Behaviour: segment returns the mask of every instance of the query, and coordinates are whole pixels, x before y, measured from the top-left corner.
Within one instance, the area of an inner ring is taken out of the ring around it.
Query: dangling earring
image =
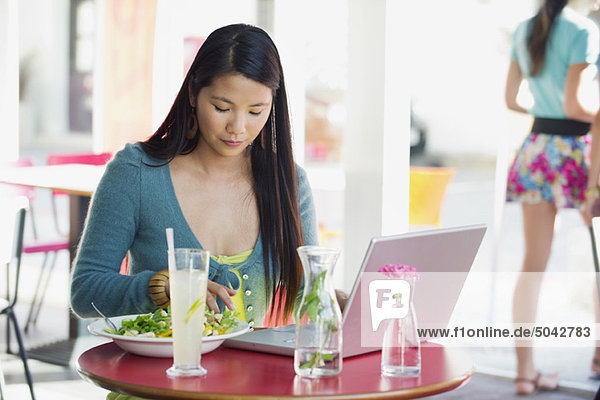
[[[276,141],[277,137],[276,132],[276,125],[275,116],[276,118],[275,111],[275,105],[273,104],[272,112],[271,117],[271,135],[272,149],[273,153],[277,153],[277,145]]]
[[[190,139],[194,139],[197,134],[198,128],[197,119],[195,111],[195,107],[192,107],[192,111],[190,115],[188,117],[187,125],[186,138],[192,140]]]
[[[262,150],[265,150],[266,146],[266,130],[264,127],[262,131],[261,130],[259,141],[260,139],[260,146]]]

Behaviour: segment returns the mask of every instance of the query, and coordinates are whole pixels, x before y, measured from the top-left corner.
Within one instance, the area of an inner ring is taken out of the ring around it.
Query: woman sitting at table
[[[175,248],[207,248],[213,256],[210,263],[207,304],[213,310],[228,308],[238,310],[238,318],[248,321],[250,326],[274,326],[288,323],[302,283],[302,268],[296,253],[297,246],[317,244],[317,229],[312,194],[305,172],[294,163],[287,98],[279,55],[274,43],[264,31],[254,26],[239,24],[218,29],[208,36],[198,53],[164,122],[147,141],[127,145],[111,160],[93,197],[74,267],[71,286],[71,306],[79,317],[97,317],[91,301],[107,316],[146,313],[168,304],[167,253],[166,228],[173,227]],[[120,275],[120,267],[125,255],[129,253],[129,275]]]

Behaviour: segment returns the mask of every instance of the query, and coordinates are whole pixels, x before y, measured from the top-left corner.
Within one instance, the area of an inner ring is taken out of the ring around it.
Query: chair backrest
[[[8,188],[9,188],[9,195],[14,196],[25,196],[31,204],[35,197],[35,188],[18,185],[3,183],[2,186]],[[6,166],[11,167],[30,167],[34,165],[33,160],[29,157],[21,157],[16,161],[7,163]]]
[[[28,157],[21,157],[16,161],[11,163],[12,166],[17,167],[30,167],[34,165],[32,158]]]
[[[107,152],[95,154],[96,153],[49,153],[46,160],[48,165],[71,164],[102,165],[106,164],[109,161],[113,154]]]
[[[10,199],[3,199],[2,206],[3,221],[12,221],[15,223],[4,225],[8,227],[13,226],[12,233],[7,230],[2,234],[8,236],[2,239],[4,243],[1,261],[7,265],[6,288],[7,299],[12,306],[17,301],[18,286],[23,246],[24,231],[26,211],[28,207],[28,201],[24,196]],[[12,280],[14,287],[11,294],[10,283]]]
[[[46,160],[47,165],[75,164],[96,165],[105,165],[111,158],[113,154],[106,152],[101,153],[48,153]],[[67,193],[62,191],[52,190],[53,195],[66,195]]]
[[[16,211],[16,215],[15,219],[12,252],[12,256],[13,260],[17,261],[17,267],[20,267],[22,251],[23,251],[24,231],[24,226],[27,207],[26,202],[22,202],[18,207]]]
[[[439,228],[441,211],[448,183],[452,179],[456,172],[456,168],[448,167],[410,167],[409,202],[409,225],[433,225]]]

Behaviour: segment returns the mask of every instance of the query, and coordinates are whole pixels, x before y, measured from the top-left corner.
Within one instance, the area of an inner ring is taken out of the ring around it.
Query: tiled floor
[[[444,227],[486,222],[490,228],[473,267],[473,271],[515,271],[519,269],[522,251],[520,227],[520,209],[516,206],[507,204],[498,220],[502,223],[494,229],[494,165],[489,163],[459,165],[458,174],[448,188],[442,219]],[[514,399],[512,380],[515,363],[513,349],[509,347],[466,347],[465,351],[473,358],[477,373],[467,385],[451,393],[435,396],[436,399]],[[536,348],[536,360],[543,371],[560,371],[562,391],[539,394],[531,398],[556,399],[592,399],[599,383],[588,378],[592,349],[587,347],[567,348]],[[107,392],[81,379],[75,371],[75,361],[78,353],[100,341],[96,338],[86,335],[79,340],[69,367],[60,367],[31,360],[38,399],[104,399]],[[29,347],[66,338],[68,289],[67,255],[63,254],[57,265],[38,324],[26,338]],[[548,268],[550,272],[566,270],[576,271],[591,267],[591,255],[587,233],[575,213],[567,211],[560,214],[553,254]],[[459,321],[488,316],[492,307],[494,316],[490,323],[507,320],[512,291],[501,286],[495,286],[494,302],[482,301],[480,284],[467,284],[456,308],[454,321]],[[19,359],[4,353],[5,329],[2,321],[0,327],[0,362],[6,378],[8,400],[29,398]],[[27,303],[31,298],[41,259],[33,255],[24,257],[19,314],[20,322],[26,319]],[[589,291],[571,289],[568,293],[567,311],[575,310],[587,319],[591,314],[591,296]],[[42,200],[36,211],[38,219],[49,218],[49,209]],[[542,316],[555,311],[546,309],[550,300],[541,302],[540,312]],[[473,315],[474,304],[479,306],[481,315]]]

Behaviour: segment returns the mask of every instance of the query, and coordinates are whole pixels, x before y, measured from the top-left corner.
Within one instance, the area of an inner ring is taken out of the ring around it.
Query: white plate
[[[151,357],[168,358],[173,357],[172,338],[156,338],[138,337],[117,335],[111,334],[105,331],[106,323],[102,318],[88,325],[89,332],[95,335],[112,339],[115,343],[124,350],[134,354]],[[246,322],[238,320],[238,326],[231,332],[226,334],[213,336],[203,337],[202,342],[202,354],[212,351],[219,347],[226,339],[238,336],[250,331],[251,329]],[[135,319],[138,315],[115,316],[109,319],[120,329],[122,320],[127,319]]]

